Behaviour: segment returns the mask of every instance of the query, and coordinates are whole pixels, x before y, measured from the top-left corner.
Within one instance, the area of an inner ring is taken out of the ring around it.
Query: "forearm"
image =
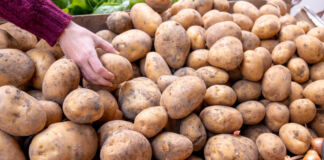
[[[67,25],[71,20],[71,16],[66,14],[63,12],[49,0],[0,0],[0,17],[8,21],[13,23],[22,28],[32,33],[41,38],[45,39],[50,45],[54,45],[61,34]]]

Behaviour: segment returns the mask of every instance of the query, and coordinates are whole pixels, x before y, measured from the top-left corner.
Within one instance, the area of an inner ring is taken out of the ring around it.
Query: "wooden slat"
[[[72,20],[76,23],[88,29],[93,32],[96,32],[104,29],[108,29],[107,28],[106,22],[105,24],[107,17],[111,14],[100,14],[96,15],[81,15],[73,16],[73,18]]]

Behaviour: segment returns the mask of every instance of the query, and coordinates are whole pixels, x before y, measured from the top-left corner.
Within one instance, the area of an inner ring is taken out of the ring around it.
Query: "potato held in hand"
[[[29,136],[35,134],[40,131],[45,127],[46,121],[46,112],[42,110],[41,105],[37,100],[26,93],[17,89],[17,88],[8,85],[0,87],[0,129],[5,132],[12,135],[17,136]]]
[[[198,107],[203,100],[203,98],[206,92],[206,87],[203,81],[199,78],[195,76],[185,76],[177,79],[164,90],[161,97],[160,101],[160,105],[164,106],[167,110],[170,117],[170,118],[175,119],[181,119],[187,116],[188,115]],[[190,101],[187,100],[190,99]]]

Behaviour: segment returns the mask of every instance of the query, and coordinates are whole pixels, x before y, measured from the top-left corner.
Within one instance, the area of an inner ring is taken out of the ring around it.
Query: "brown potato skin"
[[[21,148],[15,138],[8,134],[0,130],[0,149],[1,151],[0,155],[1,159],[6,160],[26,160],[25,156]]]
[[[131,8],[130,12],[130,16],[132,20],[134,27],[134,28],[139,29],[145,32],[153,38],[156,31],[156,30],[162,22],[162,19],[160,15],[156,12],[148,5],[145,3],[137,3]]]
[[[146,76],[155,82],[159,79],[160,76],[165,75],[171,75],[171,72],[168,65],[165,61],[161,55],[156,52],[149,52],[146,57],[145,66],[145,70]]]
[[[323,137],[324,135],[324,122],[323,124],[324,120],[323,122],[324,116],[324,112],[320,110],[316,113],[316,115],[314,119],[311,123],[311,128],[316,132],[318,136]]]
[[[261,87],[260,83],[250,81],[246,80],[240,80],[236,82],[232,87],[236,93],[237,97],[237,100],[240,102],[242,102],[250,100],[255,100],[259,98],[261,94]]]
[[[241,62],[240,69],[242,74],[245,78],[246,79],[252,81],[258,81],[262,79],[264,71],[263,57],[259,56],[255,51],[251,50],[248,50],[244,52],[243,59],[242,64]]]
[[[264,47],[265,48],[271,53],[277,44],[279,44],[279,41],[278,40],[274,40],[270,39],[271,40],[262,40],[261,43],[261,47]]]
[[[228,0],[213,0],[214,5],[214,9],[221,11],[228,12],[230,7]]]
[[[317,38],[321,41],[323,42],[324,40],[324,27],[315,27],[313,28],[307,32],[307,35],[309,35],[313,36]]]
[[[15,48],[19,47],[17,46],[18,44],[17,40],[6,31],[1,29],[0,30],[0,49],[7,48]]]
[[[134,130],[138,132],[143,134],[146,138],[150,138],[155,136],[156,135],[166,126],[168,119],[168,115],[166,109],[162,106],[157,106],[155,107],[150,107],[143,110],[135,117],[134,124]]]
[[[233,16],[227,12],[223,12],[216,10],[212,10],[208,11],[204,16],[203,14],[202,21],[203,19],[204,28],[207,29],[211,26],[217,23],[225,21],[233,21]]]
[[[45,74],[42,86],[42,92],[45,99],[48,100],[53,101],[59,104],[62,104],[65,98],[69,92],[77,88],[79,84],[80,80],[80,72],[78,66],[71,60],[63,58],[63,59],[58,60],[51,65]]]
[[[324,53],[322,49],[323,45],[321,42],[321,41],[314,37],[309,35],[302,35],[298,37],[295,40],[299,57],[303,58],[307,63],[312,64],[320,62],[323,57],[324,57]]]
[[[121,130],[123,131],[118,131],[114,134],[108,139],[106,141],[102,147],[100,153],[100,159],[104,160],[123,159],[145,160],[150,160],[152,156],[152,149],[148,140],[141,134],[135,131],[129,130]],[[127,154],[124,154],[126,150]]]
[[[233,22],[234,22],[239,25],[242,30],[250,31],[254,23],[247,15],[239,13],[234,13],[232,14],[233,18]]]
[[[219,68],[211,66],[206,66],[199,68],[196,72],[198,77],[202,79],[205,83],[207,87],[209,87],[216,84],[224,84],[228,82],[229,76],[227,72]]]
[[[291,74],[289,70],[285,67],[281,65],[275,65],[271,67],[265,72],[262,82],[262,93],[264,97],[271,101],[281,101],[285,99],[289,96],[291,89]]]
[[[271,131],[264,125],[260,123],[261,124],[253,125],[249,125],[244,128],[241,132],[241,136],[242,135],[254,141],[255,142],[257,140],[258,136],[264,133],[271,133]]]
[[[275,159],[282,160],[286,155],[286,149],[285,145],[280,138],[280,137],[272,133],[263,133],[257,138],[256,143],[258,150],[261,155],[263,159],[267,160],[271,160]]]
[[[304,98],[303,93],[303,87],[298,83],[292,81],[291,84],[291,92],[289,96],[289,101],[291,102],[297,99],[301,99]]]
[[[0,65],[1,63],[0,70],[0,78],[1,76],[0,82],[0,86],[7,85],[13,85],[17,87],[26,84],[33,76],[35,70],[35,66],[32,60],[23,52],[17,49],[0,49]]]
[[[99,140],[99,145],[102,146],[108,138],[112,136],[115,132],[123,130],[134,130],[134,124],[128,121],[122,120],[113,120],[108,122],[107,122],[99,128],[97,132]]]
[[[178,23],[174,21],[166,21],[161,24],[156,31],[154,43],[155,49],[166,61],[171,68],[177,69],[181,67],[185,64],[186,58],[190,50],[190,40],[186,33],[185,29]]]
[[[177,14],[172,17],[171,16],[171,20],[173,20],[181,24],[184,28],[184,29],[188,29],[189,27],[195,25],[200,26],[204,25],[203,24],[202,18],[199,12],[194,9],[188,8],[184,9],[183,9],[177,13]]]
[[[213,8],[213,0],[195,0],[194,3],[195,8],[200,14],[202,16],[207,12]]]
[[[121,86],[118,98],[118,102],[124,115],[127,119],[134,119],[138,113],[142,111],[144,109],[153,106],[158,106],[160,101],[161,93],[157,85],[151,80],[147,78],[143,77],[138,77],[126,82],[125,84]]]
[[[200,117],[203,123],[207,130],[212,132],[215,133],[231,133],[236,130],[238,130],[242,127],[243,123],[243,121],[242,114],[237,110],[231,107],[218,105],[213,105],[215,106],[210,106],[203,109],[200,114]]]
[[[212,85],[214,86],[210,86],[206,91],[206,93],[204,97],[204,101],[209,105],[220,105],[231,106],[236,102],[237,98],[235,91],[230,87],[225,85]]]
[[[316,114],[316,107],[314,103],[308,99],[299,99],[292,101],[289,106],[290,116],[290,121],[296,123],[302,124],[302,125],[310,122],[315,118]]]
[[[297,22],[295,18],[295,17],[292,16],[288,14],[284,14],[286,15],[280,17],[280,23],[282,27],[284,27],[288,25],[295,25]]]
[[[85,88],[92,89],[90,90],[98,91],[103,89],[111,92],[116,90],[117,89],[119,84],[112,84],[111,88],[110,86],[105,86],[93,84],[92,83],[87,81],[87,80],[83,78],[82,81],[82,86]]]
[[[161,92],[162,92],[172,83],[178,78],[178,76],[170,75],[163,75],[162,77],[161,75],[157,81],[158,86]]]
[[[151,50],[152,46],[152,40],[150,36],[146,33],[138,29],[132,29],[127,31],[120,34],[113,39],[112,44],[114,48],[118,51],[119,51],[119,55],[120,55],[126,58],[131,62],[133,62],[142,58]]]
[[[145,0],[145,3],[148,5],[154,10],[159,13],[161,13],[165,11],[171,6],[172,2],[172,0]]]
[[[312,27],[309,23],[303,20],[302,21],[298,21],[296,25],[303,29],[305,33],[309,34],[308,33],[308,32]]]
[[[175,71],[173,75],[176,76],[180,77],[187,76],[197,76],[196,70],[190,67],[185,67],[181,68]]]
[[[279,38],[280,42],[286,41],[290,40],[291,41],[295,41],[296,43],[295,39],[301,35],[304,35],[305,34],[304,30],[296,25],[289,25],[285,26],[282,26],[280,31]],[[297,46],[297,43],[296,44]]]
[[[280,30],[280,25],[279,18],[274,15],[262,15],[264,16],[260,16],[255,22],[252,29],[252,33],[256,34],[260,39],[268,39],[274,37]]]
[[[102,103],[104,108],[104,112],[102,116],[98,121],[98,122],[103,123],[107,122],[113,119],[115,115],[118,108],[119,108],[118,103],[114,96],[108,91],[104,90],[100,90],[96,92],[98,93],[101,103]]]
[[[60,43],[56,43],[54,46],[50,46],[44,39],[40,39],[36,45],[35,48],[39,49],[43,49],[49,52],[57,59],[59,59],[64,56],[64,54],[59,44]]]
[[[243,124],[248,125],[255,125],[259,123],[264,119],[266,110],[263,104],[257,101],[247,101],[238,105],[236,108],[242,115],[243,119]]]
[[[24,92],[20,90],[13,86],[6,85],[1,87],[0,88],[0,129],[5,132],[11,135],[16,136],[29,136],[35,134],[40,131],[45,127],[46,121],[46,112],[42,110],[39,103],[36,99]]]
[[[221,69],[228,70],[232,70],[238,67],[241,63],[243,59],[243,47],[241,42],[238,38],[231,36],[227,36],[222,38],[215,42],[213,46],[210,49],[208,55],[208,63],[216,67],[223,68]]]
[[[269,50],[263,47],[258,47],[253,51],[255,51],[257,55],[261,56],[262,60],[263,58],[263,63],[264,67],[263,65],[264,72],[268,70],[268,68],[270,68],[272,64],[272,58],[270,52],[268,51]]]
[[[249,50],[253,50],[258,47],[259,47],[261,42],[260,41],[259,37],[253,33],[248,31],[242,31],[242,37],[243,49],[244,51]]]
[[[225,22],[220,22],[213,25],[209,27],[206,31],[206,44],[208,48],[211,48],[215,42],[223,37],[228,36],[233,36],[241,40],[242,38],[241,28],[235,23],[231,21],[223,21]]]
[[[204,28],[200,26],[192,26],[188,28],[186,32],[191,42],[191,48],[194,50],[202,49],[206,48],[206,44],[205,33],[206,32]]]
[[[274,15],[278,17],[280,17],[280,9],[277,8],[277,7],[270,4],[266,4],[262,6],[261,6],[259,10],[261,15],[265,15],[269,14]]]
[[[309,132],[306,128],[299,124],[295,123],[288,123],[286,124],[280,128],[279,135],[281,139],[282,140],[289,151],[295,154],[304,154],[308,149],[310,145],[311,140],[311,136]]]
[[[132,21],[131,17],[130,16],[127,12],[123,11],[117,11],[112,13],[107,17],[106,21],[107,29],[117,34],[124,32],[133,28]]]
[[[63,112],[60,106],[56,103],[51,101],[41,100],[39,102],[41,109],[43,109],[46,113],[47,120],[46,123],[45,127],[47,127],[51,124],[62,121]]]
[[[296,50],[296,44],[292,41],[286,41],[279,43],[273,50],[271,55],[272,57],[272,61],[276,64],[283,64],[287,63],[290,58],[295,54]]]
[[[201,67],[208,66],[208,57],[209,51],[206,49],[199,49],[197,50],[196,50],[190,53],[187,60],[187,66],[192,68],[195,69],[199,69]]]
[[[29,148],[29,156],[31,160],[41,160],[39,159],[56,160],[58,159],[63,160],[72,160],[70,159],[86,160],[93,159],[96,153],[98,144],[97,145],[98,139],[95,130],[91,126],[87,125],[83,125],[74,123],[70,121],[62,122],[55,123],[51,125],[46,129],[35,136],[32,141]],[[79,146],[77,147],[71,147],[73,146]]]
[[[320,62],[318,63],[313,65],[310,70],[310,77],[312,81],[321,80],[319,79],[324,79],[324,62]]]
[[[175,15],[180,11],[183,9],[187,8],[191,8],[194,9],[195,7],[194,2],[191,0],[180,0],[178,1],[172,5],[170,10],[171,14],[171,16]]]
[[[303,83],[309,80],[310,72],[308,66],[308,65],[302,58],[296,57],[291,59],[290,59],[287,66],[291,73],[292,79],[294,81],[299,83]]]
[[[206,87],[203,80],[195,76],[184,76],[178,78],[166,88],[163,92],[161,96],[160,103],[160,105],[166,107],[169,117],[173,119],[181,119],[185,117],[195,110],[203,100],[204,96],[206,92]],[[191,102],[186,100],[191,99]]]
[[[267,4],[274,5],[274,6],[278,6],[280,10],[280,13],[282,16],[286,14],[287,12],[287,6],[285,1],[281,0],[271,0],[267,2]]]
[[[99,31],[95,34],[101,37],[101,38],[110,43],[112,42],[112,41],[117,35],[113,32],[109,30],[101,30]],[[115,11],[114,13],[116,13]]]
[[[270,102],[266,107],[266,111],[265,122],[267,126],[270,130],[274,132],[278,132],[281,127],[285,124],[289,122],[289,110],[287,106],[281,103],[275,102]]]
[[[250,20],[256,21],[257,18],[261,15],[259,11],[254,5],[249,2],[245,1],[239,1],[235,3],[233,7],[233,12],[235,13],[239,13],[247,15],[247,16],[252,19]]]
[[[181,120],[180,129],[180,134],[184,135],[185,136],[191,140],[193,144],[193,151],[197,151],[201,150],[204,146],[206,142],[207,138],[207,136],[205,128],[199,117],[194,113],[192,113],[192,114],[185,118],[186,119]]]
[[[324,80],[318,80],[311,83],[304,88],[303,95],[307,98],[313,102],[318,105],[324,105]]]
[[[163,132],[154,138],[151,144],[153,149],[153,153],[154,157],[158,160],[172,159],[177,160],[185,159],[189,157],[193,151],[193,145],[191,141],[186,137],[182,135],[176,133],[168,132]],[[165,149],[166,146],[169,149]]]

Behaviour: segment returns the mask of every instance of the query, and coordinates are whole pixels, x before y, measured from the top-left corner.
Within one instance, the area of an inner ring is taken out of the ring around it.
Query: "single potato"
[[[320,110],[316,113],[316,115],[314,119],[311,123],[311,128],[316,132],[318,136],[323,137],[324,135],[324,112]]]
[[[267,14],[278,16],[276,17],[280,17],[280,9],[276,6],[269,4],[264,4],[266,5],[261,6],[259,10],[261,15],[269,15]]]
[[[262,16],[261,16],[257,19],[256,20],[254,24],[252,29],[252,33],[256,34],[260,39],[268,39],[274,37],[278,32],[279,34],[280,28],[280,22],[278,17],[274,15],[264,15]]]
[[[289,96],[289,101],[292,102],[297,99],[301,99],[304,98],[303,91],[303,87],[298,83],[292,81],[291,84],[291,92]]]
[[[162,77],[161,75],[157,81],[157,84],[161,92],[162,92],[172,83],[178,78],[178,76],[170,75],[162,75]]]
[[[280,13],[282,16],[286,14],[287,12],[287,5],[285,1],[281,0],[271,0],[267,2],[268,4],[273,5],[277,7],[279,7],[280,11]]]
[[[315,63],[312,67],[311,65],[310,73],[310,77],[312,81],[314,81],[324,79],[324,62],[320,62],[316,64]]]
[[[195,8],[200,14],[202,16],[207,12],[213,8],[214,2],[213,0],[195,0],[194,3]]]
[[[233,16],[227,12],[223,12],[216,10],[211,10],[209,11],[202,17],[204,28],[207,29],[211,26],[217,23],[227,21],[233,21]]]
[[[206,49],[198,49],[194,51],[189,54],[187,61],[187,66],[192,68],[195,69],[199,69],[201,67],[208,66],[208,57],[209,51]]]
[[[254,23],[247,15],[239,13],[233,13],[232,15],[233,19],[233,23],[234,22],[238,25],[239,25],[242,30],[250,31]]]
[[[189,37],[191,44],[191,48],[194,50],[202,49],[206,48],[206,44],[205,33],[206,32],[204,28],[200,26],[192,26],[188,28],[186,32],[188,37]]]
[[[180,11],[183,9],[189,8],[193,9],[195,8],[194,1],[192,0],[180,0],[176,2],[171,6],[170,13],[171,11],[171,16],[175,15]]]
[[[200,26],[204,25],[203,24],[203,21],[201,16],[199,12],[194,9],[188,8],[184,9],[183,9],[177,13],[177,14],[172,17],[171,16],[171,20],[173,20],[181,24],[184,28],[186,30],[191,26],[195,25]]]
[[[123,11],[117,11],[112,13],[107,17],[106,22],[108,30],[109,30],[117,34],[123,33],[124,32],[133,28],[132,20],[130,16],[127,12]]]
[[[280,23],[282,27],[289,25],[296,25],[297,21],[296,21],[295,17],[292,16],[288,14],[284,14],[286,15],[281,16],[279,20],[280,20]]]
[[[62,121],[63,113],[62,108],[56,103],[51,101],[41,100],[40,99],[39,103],[42,110],[46,112],[46,115],[47,119],[45,127],[47,127],[52,124],[55,123],[60,122]]]
[[[167,75],[171,75],[171,72],[168,65],[161,55],[156,52],[149,52],[146,57],[145,68],[145,70],[146,76],[155,82],[159,79],[160,76]]]
[[[313,28],[307,32],[307,35],[309,35],[313,36],[317,38],[321,41],[323,42],[324,40],[324,27],[315,27]]]
[[[221,11],[227,12],[228,11],[229,11],[230,6],[228,0],[213,0],[214,4],[214,9]]]
[[[242,115],[243,119],[243,124],[248,125],[255,125],[259,123],[263,120],[265,116],[266,110],[263,104],[257,101],[247,101],[238,105],[236,108]]]
[[[289,110],[287,106],[281,103],[275,102],[270,102],[266,107],[265,123],[270,130],[274,132],[278,132],[281,127],[285,124],[289,122]]]
[[[263,67],[265,73],[271,66],[272,64],[272,58],[270,53],[269,50],[263,47],[258,47],[253,51],[255,51],[257,55],[261,56],[263,60]]]
[[[281,160],[285,158],[286,154],[286,149],[285,145],[281,139],[280,138],[280,137],[272,133],[263,133],[257,138],[256,143],[259,152],[264,160],[275,160],[273,159]]]
[[[21,148],[15,138],[8,134],[0,130],[0,151],[1,149],[0,155],[1,159],[6,160],[26,160],[25,156]]]
[[[292,79],[294,81],[299,83],[303,83],[309,80],[310,75],[310,71],[309,70],[308,65],[302,58],[296,57],[291,59],[290,59],[287,66],[291,73]]]
[[[98,122],[103,123],[107,122],[113,119],[119,107],[116,99],[115,98],[109,91],[105,90],[100,90],[96,92],[99,96],[100,101],[103,105],[104,109],[104,112],[102,116],[98,121]]]
[[[318,105],[324,105],[324,80],[318,80],[311,83],[304,88],[303,95],[314,103]]]
[[[211,66],[200,67],[196,72],[198,77],[202,79],[205,83],[207,87],[209,87],[216,84],[224,84],[228,82],[229,76],[227,72],[219,68]]]
[[[320,62],[324,56],[323,45],[321,42],[321,41],[314,37],[309,35],[302,35],[298,37],[295,40],[297,48],[297,52],[299,56],[300,57],[304,59],[308,64],[312,64]]]
[[[308,99],[299,99],[292,101],[290,105],[289,104],[290,120],[292,122],[302,124],[306,124],[310,122],[315,118],[316,114],[316,107],[314,103]]]
[[[273,50],[271,55],[272,57],[272,61],[276,64],[284,64],[288,62],[291,57],[295,55],[296,49],[296,44],[292,41],[286,41],[279,43]]]
[[[304,30],[296,25],[287,25],[285,26],[281,26],[282,29],[280,31],[279,38],[280,42],[286,41],[291,40],[289,41],[294,41],[298,36],[303,35],[305,34]]]
[[[239,13],[247,15],[251,20],[256,21],[257,18],[261,15],[259,10],[251,3],[246,1],[238,1],[234,4],[233,8],[233,12],[235,13]]]
[[[213,85],[206,90],[206,93],[204,97],[204,101],[209,105],[220,105],[231,106],[236,102],[237,98],[235,91],[230,87],[225,85]]]
[[[262,56],[259,56],[259,54],[252,50],[248,50],[244,52],[243,59],[242,64],[241,62],[240,70],[244,78],[251,81],[258,81],[262,79],[264,71],[264,67],[263,60],[264,60]]]
[[[175,71],[173,75],[176,76],[180,77],[185,76],[197,76],[196,70],[190,67],[185,67],[181,68]]]
[[[258,47],[259,47],[261,43],[259,37],[253,33],[248,31],[242,31],[242,37],[243,49],[244,51],[249,50],[253,50]]]
[[[237,97],[237,99],[239,102],[243,102],[251,100],[255,100],[259,98],[261,95],[261,87],[260,83],[250,81],[246,80],[240,80],[236,82],[235,83],[232,87],[236,93]]]
[[[145,3],[148,5],[157,12],[160,13],[162,13],[168,9],[172,4],[172,0],[145,0]]]

